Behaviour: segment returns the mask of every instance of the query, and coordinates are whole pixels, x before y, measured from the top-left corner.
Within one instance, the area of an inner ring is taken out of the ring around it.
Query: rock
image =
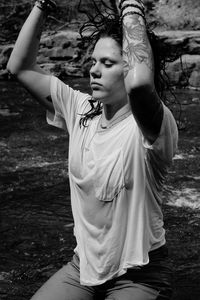
[[[192,102],[198,104],[200,103],[200,98],[195,97],[195,98],[192,99]]]
[[[174,86],[185,87],[193,87],[197,88],[200,87],[200,83],[199,79],[200,73],[200,55],[190,55],[186,54],[181,56],[181,59],[177,59],[177,60],[169,64],[167,71],[167,73],[169,77],[171,82]]]
[[[54,32],[53,33],[49,32],[44,33],[41,40],[37,61],[41,66],[45,70],[59,77],[74,76],[84,77],[89,75],[90,63],[88,59],[88,54],[83,47],[79,34],[77,32],[70,30]],[[183,87],[200,88],[200,31],[156,31],[156,34],[165,42],[171,46],[173,50],[182,53],[180,58],[173,62],[169,63],[166,71],[170,79],[172,85],[179,88]],[[0,46],[0,79],[5,80],[9,78],[8,72],[5,70],[8,59],[13,48],[13,45]]]
[[[40,61],[42,62],[44,58],[49,60],[59,60],[63,61],[64,60],[68,60],[73,59],[76,53],[76,48],[69,47],[67,48],[58,47],[54,47],[49,49],[48,48],[44,48],[40,49],[39,54]]]
[[[198,70],[194,70],[191,74],[190,78],[189,79],[189,83],[191,87],[200,88],[200,69]]]
[[[44,33],[41,40],[40,47],[50,48],[55,47],[59,47],[63,48],[63,49],[72,45],[76,48],[79,41],[80,36],[79,36],[78,32],[68,30],[66,31],[62,31],[52,34],[51,32],[49,33]]]
[[[200,52],[200,38],[198,37],[194,38],[191,38],[189,41],[188,48],[188,52],[192,54],[199,54]]]
[[[60,64],[61,63],[44,63],[40,65],[43,70],[48,73],[51,74],[53,73],[55,76],[60,76],[60,75],[62,72],[62,68]]]
[[[72,63],[71,64],[67,64],[67,62],[64,66],[64,71],[67,77],[68,76],[83,77],[84,77],[83,71],[81,67],[81,65],[77,65]]]

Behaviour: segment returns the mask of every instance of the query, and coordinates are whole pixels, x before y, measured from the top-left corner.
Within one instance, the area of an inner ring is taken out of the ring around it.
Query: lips
[[[95,87],[101,87],[103,85],[97,82],[91,82],[90,84],[92,88]]]

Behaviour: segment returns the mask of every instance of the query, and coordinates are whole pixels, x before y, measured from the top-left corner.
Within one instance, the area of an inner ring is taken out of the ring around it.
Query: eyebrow
[[[100,57],[100,61],[111,60],[109,61],[116,62],[117,60],[112,58],[109,56],[103,56],[105,57]],[[92,55],[91,58],[92,59],[96,60],[96,57]]]

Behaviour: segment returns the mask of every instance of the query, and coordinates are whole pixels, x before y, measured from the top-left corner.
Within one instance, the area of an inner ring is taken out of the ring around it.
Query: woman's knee
[[[34,295],[30,300],[92,300],[93,298],[93,294],[92,290],[87,287],[82,286],[77,278],[73,276],[72,271],[69,267],[71,267],[70,264],[62,268],[51,277]]]
[[[30,300],[66,300],[65,293],[66,295],[66,287],[64,283],[64,280],[65,266],[58,271],[48,280],[39,288]]]

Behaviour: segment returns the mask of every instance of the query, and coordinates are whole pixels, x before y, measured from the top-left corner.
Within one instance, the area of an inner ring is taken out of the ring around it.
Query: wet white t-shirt
[[[90,110],[89,95],[74,90],[53,76],[51,82],[51,95],[55,110],[55,116],[48,112],[47,119],[49,124],[65,129],[69,132],[69,176],[71,192],[71,202],[74,221],[74,232],[77,242],[76,252],[80,259],[80,280],[83,285],[98,285],[117,276],[124,274],[128,268],[132,268],[139,265],[147,264],[149,260],[148,252],[165,244],[165,231],[163,227],[163,217],[161,209],[162,200],[160,194],[162,185],[167,169],[171,162],[177,146],[178,133],[175,121],[169,109],[164,106],[164,114],[160,133],[153,145],[149,145],[144,139],[140,130],[135,121],[131,111],[123,120],[106,130],[100,130],[98,124],[101,116],[97,116],[88,122],[88,127],[80,127],[79,121],[82,114]]]

